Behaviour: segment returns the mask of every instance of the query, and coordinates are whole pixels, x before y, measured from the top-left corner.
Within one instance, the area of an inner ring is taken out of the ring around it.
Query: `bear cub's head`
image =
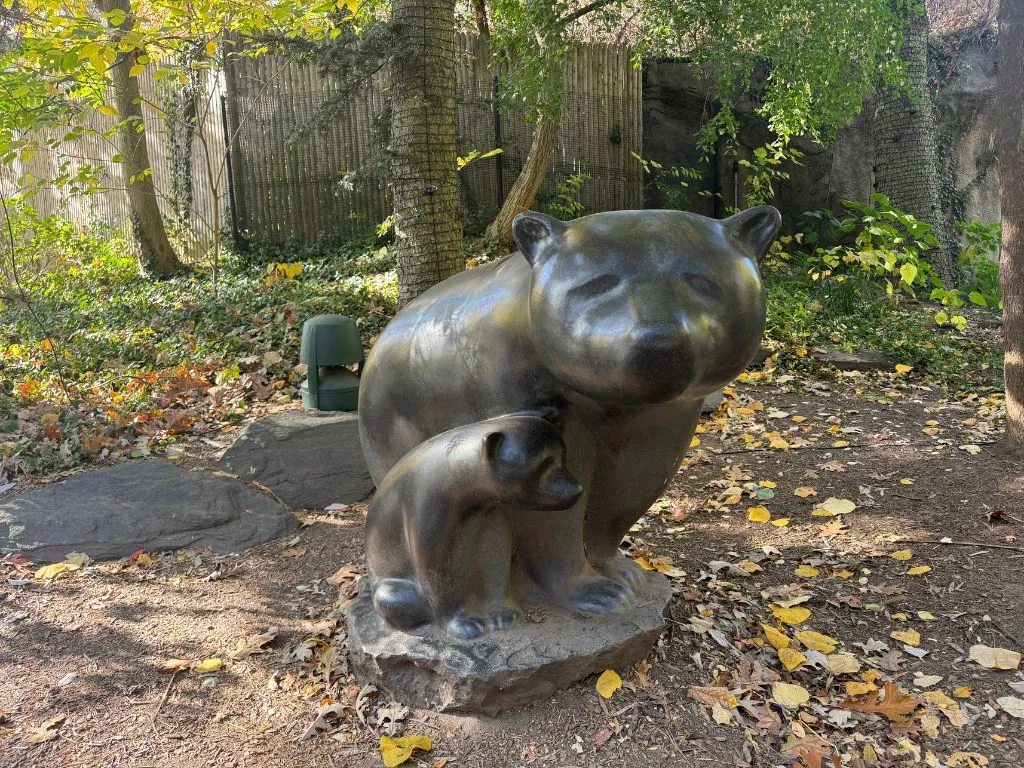
[[[532,271],[529,304],[530,326],[534,345],[545,366],[569,387],[598,401],[628,405],[640,405],[701,398],[737,377],[758,350],[765,325],[765,297],[758,265],[774,240],[782,221],[776,209],[761,205],[720,221],[690,213],[672,210],[643,210],[596,213],[566,223],[533,211],[518,215],[514,223],[515,238]]]
[[[556,428],[548,422],[536,416],[511,416],[494,420],[494,428],[484,433],[482,449],[488,469],[489,486],[495,497],[502,502],[518,508],[555,511],[568,509],[578,500],[583,491],[582,486],[565,467],[566,447]]]

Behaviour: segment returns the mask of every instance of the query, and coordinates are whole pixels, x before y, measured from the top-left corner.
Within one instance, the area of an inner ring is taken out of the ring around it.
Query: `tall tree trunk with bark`
[[[541,116],[535,126],[530,150],[522,169],[494,220],[488,225],[484,239],[510,249],[513,243],[512,223],[516,215],[528,209],[532,206],[550,166],[552,155],[556,147],[560,121],[557,116]]]
[[[136,51],[120,53],[110,72],[116,107],[122,122],[118,130],[118,148],[123,158],[121,168],[128,195],[131,232],[138,248],[142,265],[147,272],[160,276],[168,276],[180,269],[182,265],[169,241],[159,207],[151,172],[151,164],[147,146],[145,125],[142,118],[141,96],[137,77],[131,75],[131,68],[137,64]],[[121,9],[125,14],[124,20],[115,27],[117,37],[122,36],[134,27],[135,18],[132,14],[130,0],[98,0],[97,5],[104,14]]]
[[[875,191],[887,196],[893,206],[931,225],[942,247],[925,252],[925,256],[948,287],[955,285],[955,272],[954,268],[956,243],[950,223],[946,221],[941,208],[936,149],[936,134],[934,110],[928,86],[928,43],[929,24],[927,13],[910,17],[905,28],[902,56],[906,62],[912,96],[902,95],[897,98],[883,94],[878,97],[872,125],[874,149]]]
[[[1005,452],[1024,457],[1024,87],[1024,0],[1002,0],[999,17],[998,41],[999,61],[997,92],[999,107],[999,122],[997,128],[997,152],[999,168],[1000,202],[1002,225],[1002,244],[1000,260],[1000,279],[1004,310],[1003,330],[1005,346],[1006,433],[1001,447]]]
[[[465,269],[463,249],[455,132],[455,100],[456,62],[454,0],[393,0],[391,20],[393,51],[390,67],[391,124],[390,165],[394,212],[395,251],[399,286],[399,302],[402,306],[435,284]]]

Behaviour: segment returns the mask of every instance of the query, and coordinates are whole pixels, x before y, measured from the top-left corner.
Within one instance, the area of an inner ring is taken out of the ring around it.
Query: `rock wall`
[[[998,184],[994,145],[996,119],[995,84],[996,58],[993,42],[975,44],[960,53],[953,74],[938,90],[935,100],[940,193],[943,207],[953,221],[976,219],[986,222],[999,221]],[[686,189],[687,209],[707,215],[719,215],[742,194],[743,169],[721,155],[701,164],[695,140],[701,124],[716,108],[704,81],[689,63],[673,60],[647,63],[644,72],[644,157],[666,166],[697,168],[703,175]],[[828,148],[802,141],[795,146],[806,154],[799,165],[787,168],[791,179],[776,186],[776,203],[789,224],[807,210],[837,207],[842,198],[866,201],[873,190],[873,146],[871,126],[872,105],[869,100],[852,124],[839,132],[836,143]],[[740,106],[740,157],[747,157],[768,139],[767,127],[749,104]],[[649,183],[645,201],[650,208],[665,205],[664,196]],[[712,197],[699,194],[703,191],[721,194],[721,202],[717,211]]]

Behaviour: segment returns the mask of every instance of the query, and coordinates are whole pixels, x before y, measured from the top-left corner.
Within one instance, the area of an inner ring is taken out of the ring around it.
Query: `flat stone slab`
[[[19,552],[37,562],[60,562],[71,552],[82,552],[97,560],[119,559],[141,549],[157,551],[190,547],[209,548],[218,553],[237,552],[298,530],[299,520],[280,504],[234,479],[203,472],[189,471],[163,460],[144,460],[78,474],[65,481],[36,489],[0,504],[0,554]]]
[[[322,509],[334,503],[351,503],[365,499],[373,492],[374,484],[365,465],[359,438],[358,419],[356,413],[346,413],[294,410],[270,415],[248,425],[220,459],[218,466],[245,479],[256,481],[272,489],[281,500],[292,507]]]
[[[386,690],[403,704],[445,711],[465,711],[491,714],[547,697],[592,674],[609,669],[622,669],[646,657],[664,629],[664,611],[671,596],[671,587],[664,575],[648,572],[646,587],[636,608],[613,616],[587,617],[550,609],[539,623],[528,618],[514,628],[469,641],[457,640],[435,629],[417,635],[392,629],[374,610],[366,577],[361,581],[360,592],[350,606],[348,618],[349,646],[354,670],[362,683],[373,683]]]
[[[831,365],[840,370],[853,371],[887,370],[893,368],[893,364],[883,353],[871,350],[860,350],[853,353],[849,353],[839,350],[820,350],[813,353],[816,360],[827,365]]]

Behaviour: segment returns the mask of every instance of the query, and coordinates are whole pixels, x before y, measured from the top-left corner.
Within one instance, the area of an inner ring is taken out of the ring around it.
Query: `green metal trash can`
[[[303,324],[300,350],[300,362],[308,365],[307,378],[301,386],[303,408],[325,411],[357,411],[360,375],[344,366],[358,365],[361,369],[364,358],[360,335],[353,319],[342,315],[329,314],[317,316],[308,320]]]

